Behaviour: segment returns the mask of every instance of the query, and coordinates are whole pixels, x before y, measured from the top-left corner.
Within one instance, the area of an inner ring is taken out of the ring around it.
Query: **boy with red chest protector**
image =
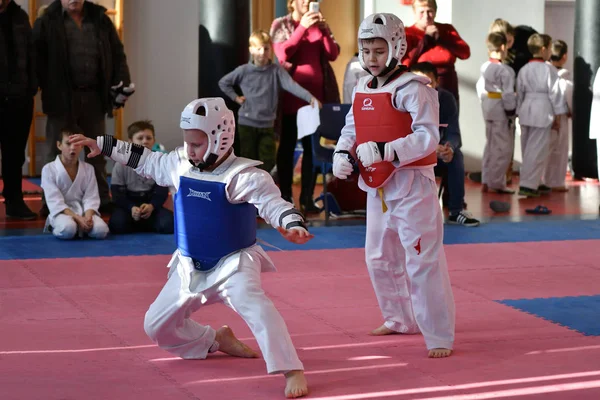
[[[407,48],[403,22],[393,14],[380,13],[369,16],[361,24],[358,35],[360,64],[372,75],[360,79],[354,91],[352,108],[349,112],[334,157],[333,174],[343,180],[350,175],[357,158],[360,171],[359,187],[367,193],[367,229],[365,249],[368,270],[384,319],[384,324],[370,333],[374,335],[423,333],[430,358],[450,357],[453,348],[455,321],[454,301],[443,246],[443,221],[437,197],[437,190],[433,168],[437,162],[436,149],[439,142],[439,106],[437,92],[427,86],[429,79],[409,72],[399,63]]]

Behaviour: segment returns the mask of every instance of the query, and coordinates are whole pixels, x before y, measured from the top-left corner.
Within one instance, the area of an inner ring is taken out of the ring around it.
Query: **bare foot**
[[[369,333],[369,335],[374,336],[380,336],[393,334],[397,334],[399,333],[395,331],[388,328],[384,325],[382,325]]]
[[[217,330],[215,339],[219,344],[219,351],[223,352],[232,356],[247,358],[257,358],[259,357],[258,353],[245,344],[238,340],[235,336],[231,328],[225,325]]]
[[[429,350],[428,357],[431,358],[444,358],[448,357],[452,354],[452,350],[450,349],[440,348],[437,348]]]
[[[308,394],[308,388],[307,381],[302,370],[293,370],[285,374],[286,381],[285,394],[285,398],[297,398],[305,396]]]

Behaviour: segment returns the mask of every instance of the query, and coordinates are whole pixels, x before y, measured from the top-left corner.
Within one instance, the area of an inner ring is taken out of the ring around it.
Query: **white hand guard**
[[[394,161],[395,154],[389,143],[379,143],[370,141],[359,145],[356,150],[357,156],[364,167],[368,167],[376,163],[384,161],[390,162]],[[384,155],[382,154],[382,147]]]
[[[117,85],[111,87],[111,95],[113,99],[113,108],[116,109],[123,107],[128,98],[135,92],[135,86],[132,82],[128,87],[123,87],[123,83],[122,81]]]
[[[349,159],[349,154],[343,154],[339,153],[335,152],[333,159],[333,175],[340,179],[347,179],[349,175],[351,175],[353,171],[353,167]]]

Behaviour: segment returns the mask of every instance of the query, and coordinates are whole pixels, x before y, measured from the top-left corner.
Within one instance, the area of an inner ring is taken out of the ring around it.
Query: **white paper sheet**
[[[306,136],[308,136],[314,133],[320,124],[320,110],[317,104],[313,105],[315,106],[308,105],[300,108],[297,113],[298,140]]]

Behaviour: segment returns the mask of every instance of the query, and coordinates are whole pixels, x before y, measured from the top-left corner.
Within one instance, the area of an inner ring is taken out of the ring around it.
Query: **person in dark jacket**
[[[35,22],[33,32],[36,55],[37,74],[42,93],[42,104],[44,113],[48,116],[46,127],[46,142],[52,144],[57,141],[61,130],[64,126],[73,123],[81,127],[87,137],[94,137],[105,134],[105,116],[113,117],[113,109],[123,105],[133,89],[123,47],[113,23],[105,13],[106,8],[84,0],[55,0]],[[105,172],[106,160],[101,156],[85,159],[94,166],[102,208],[106,209],[110,203],[109,190]],[[48,145],[47,163],[56,157],[56,146]]]
[[[440,141],[437,148],[438,164],[435,168],[436,175],[446,174],[447,178],[445,183],[448,185],[443,190],[448,192],[447,203],[449,214],[447,223],[473,227],[479,226],[480,221],[474,218],[465,208],[464,196],[465,192],[465,182],[464,159],[461,151],[462,143],[458,114],[458,104],[453,94],[439,87],[438,82],[437,68],[429,62],[423,62],[412,65],[410,72],[428,77],[431,82],[428,86],[438,90],[440,135]]]
[[[12,0],[0,0],[0,145],[1,151],[3,187],[2,194],[5,199],[6,215],[12,218],[29,220],[38,217],[25,204],[22,191],[22,170],[25,159],[25,151],[33,114],[33,97],[37,91],[31,26],[26,12]]]

